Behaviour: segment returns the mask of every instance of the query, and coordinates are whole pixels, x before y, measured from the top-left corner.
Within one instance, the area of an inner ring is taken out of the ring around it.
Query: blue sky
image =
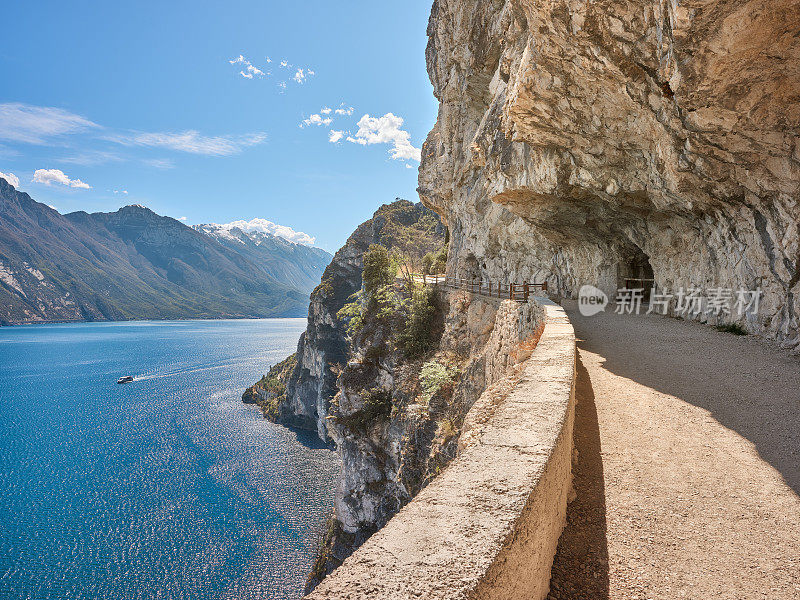
[[[425,69],[425,32],[432,0],[397,2],[260,2],[235,0],[207,2],[13,2],[4,7],[3,42],[0,55],[0,173],[15,175],[24,191],[64,213],[76,210],[110,211],[135,202],[192,224],[263,218],[311,235],[319,246],[333,252],[381,204],[400,196],[416,201],[418,150],[435,120],[437,107]]]

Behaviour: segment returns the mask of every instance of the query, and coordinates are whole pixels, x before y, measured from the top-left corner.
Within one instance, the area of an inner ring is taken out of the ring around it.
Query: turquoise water
[[[241,403],[242,388],[292,351],[305,324],[304,319],[99,323],[0,327],[0,599],[154,599],[297,598],[301,593],[323,522],[330,510],[338,459],[311,435],[297,434],[264,420],[256,408]],[[134,374],[136,382],[116,386],[117,377]]]

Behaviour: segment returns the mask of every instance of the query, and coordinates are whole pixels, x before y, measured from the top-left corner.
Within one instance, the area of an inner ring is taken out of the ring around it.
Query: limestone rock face
[[[544,0],[435,0],[429,24],[428,69],[440,107],[437,122],[423,147],[418,189],[424,203],[438,211],[451,228],[449,273],[498,280],[546,280],[559,295],[574,296],[581,285],[589,282],[612,294],[625,278],[651,275],[661,290],[726,288],[764,291],[758,315],[722,315],[720,321],[739,321],[748,331],[773,337],[788,347],[799,346],[798,315],[800,311],[800,206],[800,4],[793,0],[689,0],[680,3],[661,0]]]

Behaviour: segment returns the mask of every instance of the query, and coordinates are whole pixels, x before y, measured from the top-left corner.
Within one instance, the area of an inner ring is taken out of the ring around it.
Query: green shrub
[[[389,324],[403,308],[403,301],[393,286],[394,278],[397,268],[397,257],[389,254],[386,248],[377,244],[372,244],[363,257],[363,288],[348,298],[348,302],[337,312],[337,319],[345,323],[349,336],[354,337],[363,329],[367,317]]]
[[[398,337],[398,345],[407,358],[416,358],[424,355],[434,348],[435,342],[434,324],[437,308],[437,299],[435,289],[418,287],[413,290],[405,327]]]
[[[421,397],[422,403],[426,405],[444,386],[451,383],[458,373],[458,368],[453,366],[443,364],[435,360],[424,363],[421,369],[419,376],[420,385],[422,392]]]
[[[393,249],[389,254],[390,266],[390,271],[393,276],[396,276],[403,265],[407,263],[409,259],[409,257],[397,249]]]
[[[422,265],[423,273],[431,275],[440,274],[445,272],[448,252],[448,247],[445,245],[436,251],[425,254],[422,260]]]
[[[338,320],[345,323],[348,334],[353,337],[359,333],[363,327],[364,306],[363,297],[363,293],[359,291],[348,298],[349,302],[338,311],[336,316]]]
[[[363,257],[363,276],[364,290],[368,297],[373,295],[381,286],[385,286],[392,283],[394,275],[391,270],[392,261],[386,248],[377,244],[372,244]]]
[[[367,309],[375,320],[382,322],[384,324],[390,324],[407,309],[406,303],[399,292],[392,286],[387,285],[381,287],[376,290],[368,304]]]
[[[378,420],[382,420],[387,418],[391,415],[392,407],[392,391],[382,388],[375,388],[369,391],[365,399],[363,408],[348,416],[338,416],[337,421],[342,425],[352,430],[364,432],[374,423]]]
[[[437,422],[437,430],[436,435],[442,439],[447,440],[455,436],[458,432],[454,423],[451,418],[444,418]]]
[[[748,333],[740,324],[736,323],[729,323],[716,326],[716,329],[721,332],[729,333],[742,336]]]
[[[349,301],[337,313],[337,319],[345,323],[348,334],[351,338],[356,337],[363,329],[368,319],[372,322],[378,322],[386,325],[390,325],[407,310],[406,305],[398,291],[389,285],[378,287],[371,295],[366,295],[364,291],[360,291],[350,296]]]

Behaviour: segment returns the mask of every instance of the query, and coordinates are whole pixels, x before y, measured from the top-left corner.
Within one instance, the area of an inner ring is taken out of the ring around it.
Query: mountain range
[[[192,228],[136,204],[108,213],[88,213],[81,211],[64,215],[28,196],[0,177],[0,324],[39,322],[148,319],[222,318],[306,316],[310,291],[315,287],[332,256],[323,250],[293,243],[265,232],[249,232],[218,225],[203,225]]]
[[[266,274],[282,282],[310,293],[319,283],[326,266],[330,263],[332,256],[324,250],[292,242],[278,236],[262,231],[254,230],[246,231],[241,228],[215,224],[194,225],[193,228],[213,238],[221,245],[240,254],[249,260]]]

